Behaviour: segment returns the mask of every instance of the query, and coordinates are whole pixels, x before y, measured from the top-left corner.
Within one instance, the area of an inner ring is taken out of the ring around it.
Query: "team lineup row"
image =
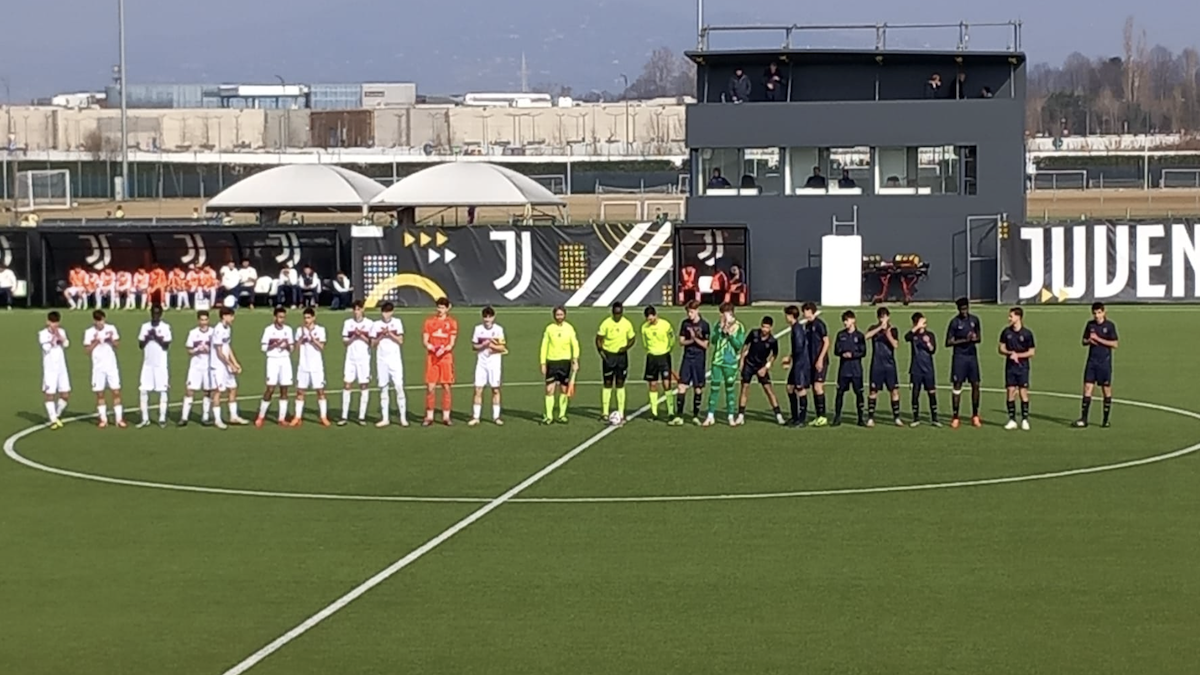
[[[749,391],[755,380],[761,385],[778,423],[801,427],[808,423],[808,392],[813,391],[814,426],[841,424],[845,394],[854,393],[857,424],[874,427],[878,393],[888,391],[894,425],[903,426],[895,351],[901,339],[886,307],[876,310],[878,322],[862,334],[853,311],[842,313],[843,328],[832,338],[814,303],[784,308],[791,351],[781,362],[786,371],[790,418],[783,415],[769,375],[780,354],[772,316],[764,317],[758,329],[747,331],[728,304],[720,306],[720,320],[715,331],[701,315],[698,303],[689,303],[678,332],[650,306],[644,310],[645,321],[637,332],[617,302],[594,336],[603,374],[602,418],[612,424],[624,424],[629,352],[640,338],[646,353],[644,375],[654,418],[665,401],[669,423],[682,426],[687,390],[692,388],[692,422],[702,426],[714,425],[719,398],[723,398],[730,426],[743,425]],[[324,357],[328,336],[311,308],[305,310],[303,324],[293,329],[286,324],[286,309],[278,308],[262,335],[261,348],[266,356],[266,384],[255,425],[262,426],[278,389],[278,423],[291,426],[301,425],[306,393],[316,393],[321,424],[328,426]],[[382,415],[377,427],[390,426],[391,391],[395,391],[399,424],[408,425],[401,350],[405,328],[390,304],[383,305],[380,320],[366,319],[361,301],[356,303],[340,334],[345,348],[341,425],[349,423],[353,390],[360,391],[357,423],[366,424],[373,348]],[[220,400],[226,399],[230,424],[248,424],[239,414],[237,392],[241,365],[232,347],[233,309],[221,308],[219,321],[211,326],[208,312],[202,310],[184,345],[190,357],[180,425],[187,425],[197,394],[201,394],[201,421],[225,429]],[[539,361],[546,385],[544,424],[566,421],[581,356],[577,334],[560,306],[542,336]],[[436,394],[441,391],[442,422],[449,426],[458,326],[444,297],[423,326],[426,396],[425,426],[434,424]],[[959,427],[963,385],[971,384],[971,425],[981,427],[979,345],[982,326],[964,298],[947,329],[945,346],[951,348],[952,427]],[[1033,333],[1024,325],[1022,309],[1013,307],[997,348],[1004,357],[1009,429],[1029,429],[1030,362],[1036,350]],[[92,360],[92,382],[101,427],[108,426],[106,392],[111,392],[115,424],[125,426],[116,356],[121,336],[98,310],[82,344]],[[168,381],[167,351],[174,338],[157,305],[137,336],[143,359],[140,382],[142,426],[150,425],[149,394],[159,393],[159,425],[166,426]],[[1094,387],[1100,385],[1104,395],[1104,426],[1110,424],[1112,352],[1118,345],[1116,328],[1098,302],[1081,338],[1088,351],[1079,426],[1086,426]],[[501,357],[508,352],[503,329],[496,323],[494,310],[486,307],[470,343],[477,356],[471,425],[480,423],[483,392],[491,388],[493,420],[500,425]],[[931,424],[939,426],[934,359],[938,344],[923,315],[915,313],[903,338],[910,346],[911,426],[919,425],[922,391],[929,399]],[[71,344],[59,325],[59,314],[51,312],[39,338],[43,354],[43,392],[51,428],[60,428],[70,389],[64,350]],[[833,420],[826,417],[825,385],[832,355],[839,359]],[[863,366],[871,342],[868,397],[863,396]],[[713,382],[705,415],[700,412],[708,379]],[[289,418],[289,388],[297,386],[293,417]],[[672,365],[674,346],[683,347],[678,372]],[[292,352],[300,354],[293,369]]]

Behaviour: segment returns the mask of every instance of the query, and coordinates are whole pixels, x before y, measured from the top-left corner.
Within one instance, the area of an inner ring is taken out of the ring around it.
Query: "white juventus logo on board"
[[[78,235],[79,238],[87,242],[90,248],[90,252],[85,259],[86,263],[96,270],[102,270],[106,268],[111,264],[112,254],[107,233],[98,235]]]
[[[725,251],[723,232],[719,230],[710,230],[704,230],[703,237],[705,247],[700,253],[698,257],[701,262],[710,267],[715,267],[717,261],[724,257]]]
[[[206,245],[201,234],[175,234],[174,238],[182,240],[186,248],[186,252],[180,259],[182,264],[187,265],[195,265],[198,267],[205,266],[207,259],[207,254]]]
[[[275,256],[275,261],[284,264],[290,264],[294,267],[299,265],[302,255],[301,246],[297,234],[289,232],[287,233],[278,233],[269,235],[269,238],[278,241],[281,247],[281,253]]]
[[[528,289],[532,278],[532,255],[531,234],[527,232],[520,232],[520,249],[518,253],[517,232],[511,230],[505,231],[491,230],[488,237],[494,242],[502,242],[504,247],[505,273],[493,281],[494,287],[501,292],[510,301],[516,300]],[[518,259],[520,263],[520,276],[518,280]],[[506,290],[514,281],[517,283]]]
[[[673,249],[670,241],[673,233],[673,225],[669,222],[662,223],[646,222],[633,226],[619,243],[565,304],[569,306],[608,306],[620,297],[627,306],[641,304],[655,288],[659,288],[673,265]],[[604,284],[605,290],[593,301],[589,302],[595,291]],[[650,270],[644,269],[657,254],[659,258]],[[625,257],[636,249],[632,259],[627,261]],[[643,236],[650,234],[649,241],[643,241]]]
[[[0,264],[7,268],[11,266],[12,260],[12,250],[11,243],[6,235],[0,235]]]

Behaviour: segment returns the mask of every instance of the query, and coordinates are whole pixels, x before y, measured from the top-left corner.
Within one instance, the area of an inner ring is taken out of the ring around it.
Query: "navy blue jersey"
[[[694,322],[684,318],[680,325],[679,338],[698,339],[708,341],[710,338],[710,327],[707,321],[700,317]],[[693,344],[684,346],[683,355],[684,360],[693,360],[706,361],[706,348]]]
[[[1000,336],[1000,344],[1004,345],[1010,353],[1022,353],[1035,348],[1034,334],[1024,325],[1018,330],[1010,326],[1004,329]],[[1029,358],[1024,358],[1015,363],[1011,358],[1006,358],[1006,368],[1027,368],[1029,364]]]
[[[824,345],[824,340],[829,337],[827,326],[820,318],[814,318],[806,323],[808,349],[811,361],[815,366],[822,350]],[[829,360],[829,355],[827,352],[825,362],[827,364]]]
[[[880,331],[871,337],[872,349],[871,365],[872,371],[879,369],[895,369],[896,365],[893,345],[887,338],[888,333],[893,340],[899,341],[898,329],[890,325],[885,331]]]
[[[846,376],[862,376],[862,359],[866,356],[867,348],[864,334],[856,329],[852,331],[844,329],[836,335],[833,350],[840,359],[839,368],[839,378]]]
[[[776,358],[779,352],[777,339],[768,331],[764,336],[763,330],[753,330],[748,335],[746,341],[746,355],[744,361],[744,366],[757,371],[766,366],[769,360]]]
[[[950,321],[947,332],[947,346],[953,346],[953,356],[958,357],[964,357],[977,358],[977,353],[976,341],[980,340],[981,330],[981,322],[975,315],[969,314],[965,316],[957,315]],[[966,342],[973,333],[975,341]]]
[[[802,368],[811,369],[812,365],[812,356],[809,350],[808,337],[808,333],[806,327],[799,323],[791,325],[789,331],[792,365],[793,368]]]
[[[1102,323],[1098,323],[1094,319],[1087,322],[1082,337],[1083,344],[1089,347],[1088,354],[1088,362],[1097,365],[1112,365],[1112,349],[1104,345],[1089,343],[1089,337],[1094,334],[1099,338],[1110,341],[1115,341],[1119,340],[1116,326],[1113,322],[1107,320]]]
[[[904,338],[906,342],[910,343],[910,367],[909,372],[911,376],[926,375],[932,375],[934,371],[934,361],[933,356],[936,352],[936,336],[928,330],[918,332],[910,331],[905,334]]]

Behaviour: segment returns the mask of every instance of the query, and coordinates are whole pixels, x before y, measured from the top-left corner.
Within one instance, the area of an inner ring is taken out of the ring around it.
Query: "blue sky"
[[[521,52],[527,55],[530,83],[551,82],[573,85],[577,90],[616,89],[620,72],[635,77],[650,50],[663,44],[681,52],[695,44],[696,0],[447,0],[441,3],[371,0],[127,0],[128,69],[133,82],[271,82],[276,74],[298,82],[417,81],[422,93],[516,89]],[[862,0],[852,3],[799,3],[787,0],[707,0],[708,23],[945,23],[1023,20],[1024,48],[1033,61],[1059,62],[1074,50],[1092,56],[1121,54],[1124,18],[1132,13],[1147,33],[1148,47],[1159,43],[1175,51],[1198,44],[1200,1],[1174,0],[1132,5],[1104,0],[1015,0],[977,5],[949,0]],[[98,89],[108,82],[117,56],[116,0],[13,0],[0,9],[0,78],[9,80],[14,101],[65,91]],[[904,46],[954,46],[955,31],[906,36]],[[972,47],[1005,47],[1003,32],[973,31]],[[769,46],[771,42],[745,37],[741,46]],[[728,37],[714,46],[734,46]],[[868,47],[870,34],[857,38]]]

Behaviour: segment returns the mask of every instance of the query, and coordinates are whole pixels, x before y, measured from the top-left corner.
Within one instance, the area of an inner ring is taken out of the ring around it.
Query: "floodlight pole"
[[[4,149],[3,176],[2,180],[3,184],[3,201],[7,202],[9,198],[9,167],[11,151],[11,146],[13,145],[12,130],[12,105],[10,87],[10,83],[6,76],[0,79],[4,87],[6,116],[4,134]]]
[[[704,0],[697,0],[697,49],[702,51],[705,47],[704,24],[703,16],[704,12]]]
[[[285,127],[281,136],[281,141],[284,151],[290,146],[290,104],[287,100],[286,83],[285,79],[279,75],[275,75],[275,78],[278,79],[283,90],[283,96],[279,100],[284,103],[284,123]]]
[[[129,180],[128,143],[127,81],[126,74],[125,9],[123,0],[117,0],[118,8],[119,67],[120,111],[121,145],[121,157],[122,167],[121,172],[122,200],[130,197]]]
[[[622,97],[624,99],[625,111],[625,127],[626,155],[632,155],[632,142],[630,126],[630,113],[629,90],[629,83],[628,78],[624,73],[619,76],[623,82],[624,86]]]

